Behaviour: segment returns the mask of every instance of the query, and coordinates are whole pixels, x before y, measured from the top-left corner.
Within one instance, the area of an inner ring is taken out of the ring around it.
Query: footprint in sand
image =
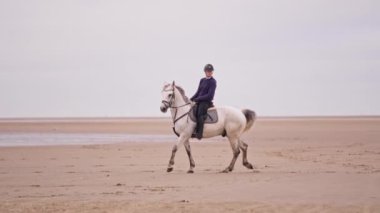
[[[106,192],[100,193],[103,195],[120,195],[124,193],[121,191],[117,191],[115,192]]]
[[[158,192],[162,192],[166,191],[164,187],[148,187],[142,190],[145,190],[143,191]]]
[[[35,171],[33,173],[39,174],[44,172],[41,171]]]
[[[66,187],[64,188],[69,187],[75,187],[75,185],[60,185],[57,187]]]

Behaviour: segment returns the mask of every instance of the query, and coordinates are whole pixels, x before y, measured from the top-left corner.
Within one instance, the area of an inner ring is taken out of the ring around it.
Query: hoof
[[[249,163],[247,163],[243,165],[245,166],[245,167],[249,169],[254,169],[253,165]]]
[[[187,173],[189,174],[193,174],[195,172],[192,170],[188,170]]]
[[[220,172],[223,173],[229,173],[231,171],[227,168],[222,171]]]
[[[167,172],[172,172],[173,170],[173,168],[167,168]]]

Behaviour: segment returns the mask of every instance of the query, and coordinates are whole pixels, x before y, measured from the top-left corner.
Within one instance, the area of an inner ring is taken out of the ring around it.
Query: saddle
[[[210,107],[207,112],[207,116],[204,122],[206,124],[210,124],[219,122],[218,121],[218,113],[215,107]],[[190,111],[189,116],[191,120],[195,122],[197,121],[196,114],[196,105],[195,107],[194,105]]]

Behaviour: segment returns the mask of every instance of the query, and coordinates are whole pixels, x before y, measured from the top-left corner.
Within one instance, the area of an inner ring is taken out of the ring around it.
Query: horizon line
[[[117,120],[134,119],[138,120],[149,119],[170,119],[170,116],[61,116],[55,117],[0,117],[0,121],[25,121],[32,120],[30,121],[37,120],[35,121],[42,120],[40,121],[47,120],[58,120],[56,121],[63,120]],[[309,119],[332,118],[380,118],[380,115],[288,115],[280,115],[270,116],[266,115],[264,116],[257,116],[257,118],[264,119],[305,119],[309,118]]]

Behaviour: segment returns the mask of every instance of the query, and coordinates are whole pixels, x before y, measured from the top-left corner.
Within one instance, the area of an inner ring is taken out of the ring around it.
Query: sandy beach
[[[248,159],[255,167],[254,171],[248,170],[242,165],[240,156],[232,173],[220,173],[228,164],[233,156],[227,139],[220,138],[191,141],[192,151],[196,165],[194,174],[186,174],[189,164],[185,149],[178,150],[173,173],[167,173],[166,168],[175,139],[171,130],[171,122],[169,118],[103,119],[38,119],[31,120],[17,119],[0,120],[0,138],[9,145],[0,147],[0,212],[380,212],[380,117],[311,117],[307,118],[259,118],[252,129],[242,137],[248,145]],[[12,138],[8,139],[9,135],[16,136],[20,134],[27,135],[40,134],[52,137],[56,134],[82,134],[89,135],[96,134],[119,135],[126,134],[126,138],[120,137],[114,142],[105,144],[51,145],[10,146]],[[128,138],[128,134],[135,135],[146,135],[146,137]],[[156,135],[161,140],[153,140]]]

